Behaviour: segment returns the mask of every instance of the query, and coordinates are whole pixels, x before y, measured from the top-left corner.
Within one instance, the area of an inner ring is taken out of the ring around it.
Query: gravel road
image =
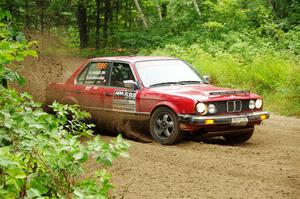
[[[186,141],[174,146],[165,146],[155,143],[150,143],[146,144],[129,141],[131,145],[130,152],[130,158],[123,158],[116,161],[112,169],[113,179],[115,189],[112,193],[112,198],[151,198],[155,199],[162,198],[276,198],[300,198],[300,119],[280,116],[276,115],[272,115],[271,119],[265,121],[263,125],[256,128],[254,135],[248,142],[237,146],[233,146],[223,145],[222,139],[216,139],[205,142],[200,142]]]

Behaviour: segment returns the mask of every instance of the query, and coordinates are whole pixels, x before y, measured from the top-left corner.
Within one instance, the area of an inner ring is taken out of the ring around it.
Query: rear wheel
[[[181,133],[177,115],[170,109],[166,107],[160,107],[155,110],[152,115],[150,121],[150,131],[151,135],[155,141],[165,145],[170,145],[175,144],[181,140],[182,138],[182,131]]]
[[[254,126],[252,129],[242,130],[241,131],[241,132],[236,133],[228,135],[223,136],[227,142],[233,143],[237,143],[236,144],[245,142],[251,138],[253,134],[254,130]]]

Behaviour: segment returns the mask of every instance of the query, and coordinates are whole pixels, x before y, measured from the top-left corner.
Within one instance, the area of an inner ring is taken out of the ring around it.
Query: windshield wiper
[[[181,85],[194,84],[199,84],[204,82],[202,81],[196,81],[190,80],[186,80],[186,81],[170,82],[163,82],[150,85],[150,87],[162,86],[166,85],[170,85],[174,84],[179,85],[177,84]]]
[[[157,83],[150,85],[150,87],[163,86],[165,85],[178,84],[178,82],[160,82],[162,83]]]
[[[199,84],[204,82],[200,81],[192,81],[189,80],[185,81],[179,81],[178,84],[184,84],[182,85],[189,84]]]

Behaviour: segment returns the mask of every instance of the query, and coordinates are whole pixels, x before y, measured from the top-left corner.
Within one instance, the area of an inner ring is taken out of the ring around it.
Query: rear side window
[[[83,84],[87,73],[89,67],[86,67],[84,70],[79,76],[77,80],[77,84]]]
[[[79,76],[77,80],[77,84],[96,85],[107,85],[108,79],[108,67],[109,63],[107,62],[93,62],[95,63],[90,63]]]
[[[123,81],[126,80],[135,80],[134,76],[129,65],[125,63],[113,63],[111,74],[110,86],[117,87],[124,87],[124,85]]]

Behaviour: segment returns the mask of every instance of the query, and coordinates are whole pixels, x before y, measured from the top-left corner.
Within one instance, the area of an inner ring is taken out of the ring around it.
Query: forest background
[[[87,57],[129,55],[164,55],[177,57],[185,60],[192,64],[202,75],[210,75],[213,83],[220,86],[245,89],[249,89],[262,95],[265,99],[265,107],[271,111],[286,115],[300,116],[300,26],[300,2],[296,0],[168,0],[30,0],[1,0],[1,9],[10,13],[11,17],[3,18],[17,30],[24,32],[24,37],[30,40],[30,35],[37,33],[44,35],[51,35],[60,41],[61,49],[49,47],[48,52],[39,52],[45,54],[54,52],[74,56]]]

